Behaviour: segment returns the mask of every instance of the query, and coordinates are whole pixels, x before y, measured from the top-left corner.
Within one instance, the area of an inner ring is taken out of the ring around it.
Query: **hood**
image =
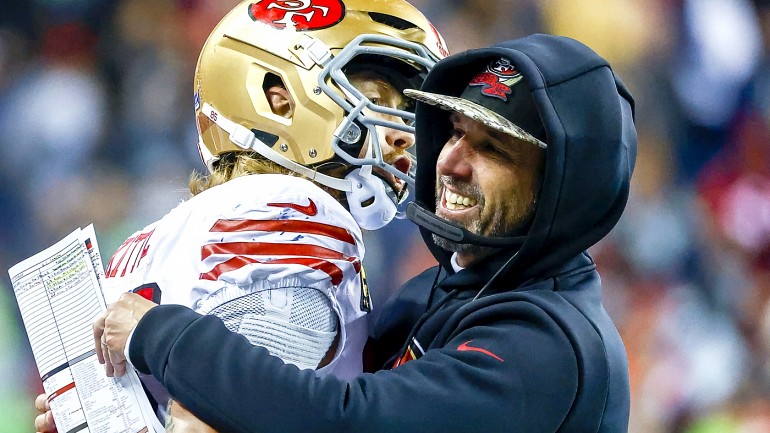
[[[609,233],[621,216],[628,198],[630,182],[636,156],[637,140],[633,117],[634,103],[631,95],[606,61],[585,45],[572,39],[540,34],[530,36],[454,55],[438,62],[428,75],[420,90],[458,97],[481,66],[501,56],[508,58],[523,76],[545,128],[547,148],[542,188],[538,196],[536,213],[523,243],[488,261],[484,266],[494,263],[507,282],[522,281],[535,277],[546,277],[560,269],[564,262],[583,252]],[[436,161],[450,131],[449,112],[418,101],[416,111],[417,167],[415,201],[427,210],[435,211]],[[435,246],[430,231],[421,226],[421,233],[430,250],[442,266],[452,273],[449,259],[452,253]]]

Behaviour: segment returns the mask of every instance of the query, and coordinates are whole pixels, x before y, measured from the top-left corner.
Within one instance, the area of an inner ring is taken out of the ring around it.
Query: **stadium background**
[[[441,30],[452,53],[539,31],[576,37],[609,59],[636,97],[639,154],[628,211],[612,234],[592,250],[604,280],[606,305],[625,339],[630,359],[632,394],[631,433],[770,432],[770,133],[770,0],[416,0],[412,1]],[[192,169],[202,170],[195,148],[191,82],[197,53],[213,25],[236,2],[229,0],[5,0],[0,3],[0,331],[0,433],[32,432],[33,398],[42,387],[20,324],[6,268],[55,242],[76,227],[93,222],[106,257],[134,230],[161,216],[186,195],[185,183]],[[401,282],[433,263],[409,222],[400,222],[368,237],[367,272],[376,302],[382,302]]]

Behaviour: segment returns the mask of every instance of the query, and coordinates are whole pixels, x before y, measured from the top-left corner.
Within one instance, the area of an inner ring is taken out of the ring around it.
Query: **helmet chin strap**
[[[372,173],[372,166],[367,165],[353,170],[344,178],[351,182],[352,190],[346,193],[348,205],[350,212],[360,227],[366,230],[377,230],[388,224],[395,217],[397,210],[393,193],[389,194],[384,182]]]
[[[204,103],[202,110],[205,115],[221,128],[228,133],[231,141],[238,146],[247,150],[253,150],[268,159],[288,169],[305,176],[310,179],[326,186],[348,193],[351,189],[351,183],[345,179],[341,179],[327,175],[293,161],[285,157],[277,152],[257,138],[252,131],[241,125],[231,121],[217,111],[207,103]]]

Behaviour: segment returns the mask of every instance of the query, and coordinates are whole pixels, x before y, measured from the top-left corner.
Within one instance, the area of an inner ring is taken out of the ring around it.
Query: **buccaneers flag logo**
[[[507,101],[508,95],[512,93],[511,87],[521,80],[522,76],[507,59],[500,58],[488,65],[485,71],[478,74],[472,78],[469,84],[471,86],[482,86],[481,92],[485,95],[498,98]]]
[[[341,0],[263,0],[249,5],[248,12],[250,17],[255,21],[259,21],[280,29],[291,27],[298,31],[315,30],[326,28],[335,25],[345,17],[345,7]]]

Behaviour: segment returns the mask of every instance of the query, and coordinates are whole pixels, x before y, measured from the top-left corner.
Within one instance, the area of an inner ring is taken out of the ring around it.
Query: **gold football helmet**
[[[425,74],[436,61],[448,54],[443,40],[431,23],[413,6],[402,0],[260,0],[242,2],[226,15],[213,31],[202,49],[195,74],[195,107],[201,157],[210,169],[222,153],[249,149],[287,168],[326,186],[346,192],[351,209],[369,205],[378,194],[367,190],[380,188],[381,180],[373,181],[372,169],[378,167],[413,187],[413,169],[405,173],[384,162],[379,145],[368,145],[363,155],[364,141],[379,143],[375,125],[415,133],[412,125],[415,116],[409,111],[375,105],[349,83],[345,73],[348,68],[385,68],[392,72],[387,78],[403,87],[419,87]],[[296,103],[290,119],[273,113],[263,89],[277,82],[284,86]],[[337,178],[319,172],[316,167],[330,160],[360,168],[353,176]],[[393,201],[403,201],[389,190],[387,195]],[[395,213],[396,203],[391,203],[388,212]],[[380,113],[387,116],[374,117],[365,113]],[[402,118],[400,122],[385,120],[394,117]]]

